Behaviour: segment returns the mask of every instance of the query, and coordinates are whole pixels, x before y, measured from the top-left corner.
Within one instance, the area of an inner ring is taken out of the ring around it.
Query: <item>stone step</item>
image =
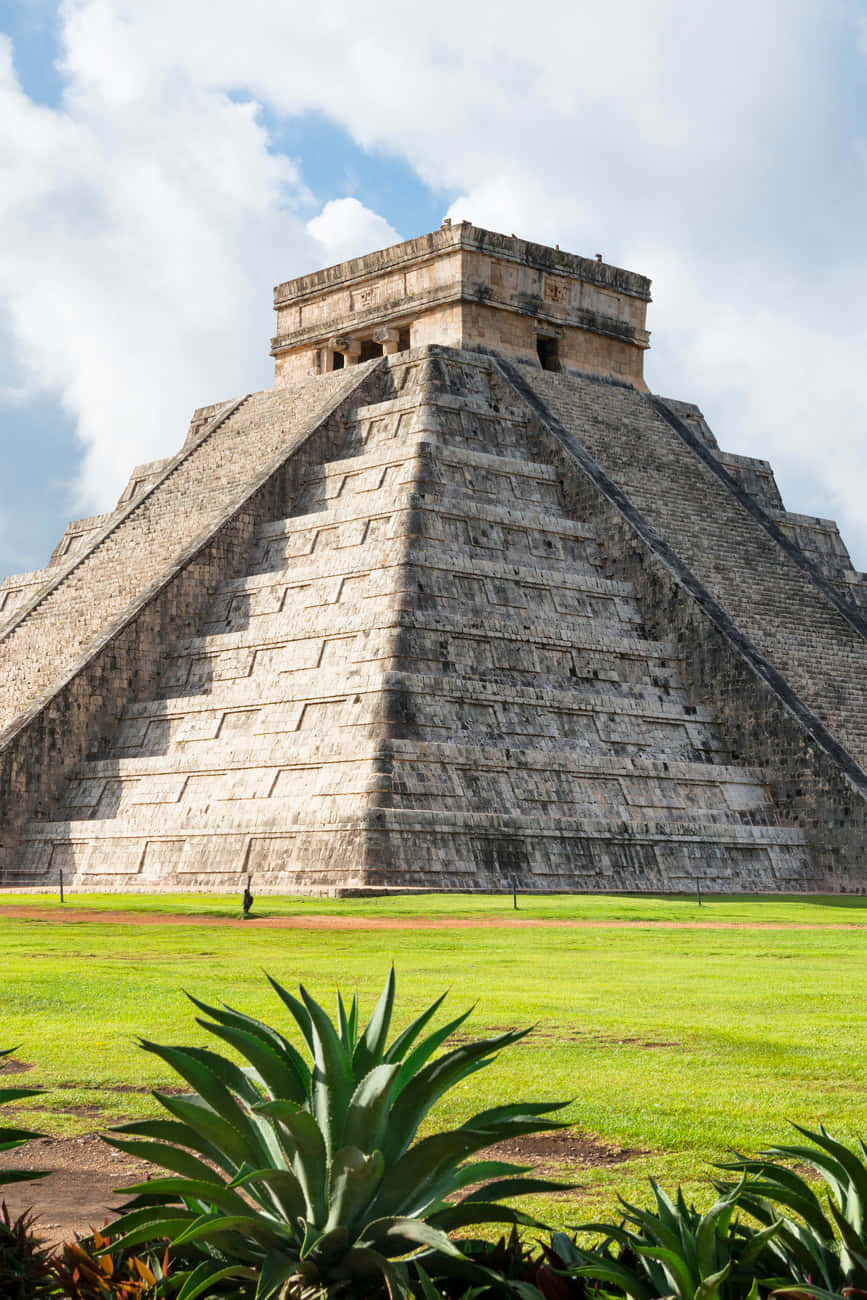
[[[375,692],[383,682],[393,682],[397,675],[427,678],[450,684],[452,689],[470,695],[484,687],[505,690],[511,687],[532,690],[547,699],[619,700],[623,705],[665,706],[684,716],[690,716],[687,698],[675,673],[620,678],[614,671],[587,667],[583,676],[538,669],[538,660],[529,661],[523,646],[512,655],[505,652],[492,656],[480,672],[474,664],[451,664],[446,672],[436,658],[436,647],[431,647],[426,658],[406,652],[396,653],[393,644],[383,649],[367,638],[361,658],[345,660],[339,642],[326,642],[318,662],[303,661],[304,644],[298,652],[258,656],[258,668],[244,675],[238,668],[245,665],[236,659],[218,675],[209,672],[209,662],[190,664],[183,688],[169,686],[156,697],[130,707],[123,717],[137,716],[145,707],[156,716],[175,716],[199,709],[234,709],[269,700],[300,701],[332,696],[335,692]],[[308,648],[314,655],[319,644],[317,640]]]
[[[693,822],[688,818],[628,819],[624,817],[568,818],[553,819],[541,816],[504,815],[499,812],[440,812],[435,810],[380,809],[374,813],[372,825],[379,829],[389,826],[407,830],[438,827],[444,832],[460,829],[477,831],[498,828],[505,839],[519,833],[529,839],[545,831],[555,819],[561,830],[588,837],[615,840],[622,835],[650,842],[669,839],[686,839],[706,844],[803,846],[807,844],[807,838],[803,829],[776,825],[754,825],[732,820],[729,824],[710,824]]]
[[[522,460],[445,445],[425,438],[402,441],[399,447],[298,467],[291,516],[308,514],[339,498],[358,497],[385,489],[398,491],[407,485],[416,485],[416,490],[423,491],[427,484],[447,484],[454,495],[468,494],[481,500],[558,509],[561,505],[557,475],[552,466],[536,461]]]
[[[157,699],[183,695],[211,695],[220,683],[238,683],[265,675],[278,676],[288,692],[295,692],[295,675],[338,666],[350,677],[365,669],[398,670],[469,675],[490,680],[505,674],[514,680],[533,682],[556,689],[585,688],[588,683],[607,682],[611,691],[631,686],[667,693],[681,689],[677,665],[643,650],[641,642],[587,637],[584,645],[543,639],[524,628],[512,627],[489,637],[482,628],[407,627],[395,612],[380,617],[377,626],[357,630],[344,626],[339,633],[307,629],[311,634],[261,642],[247,633],[202,638],[197,646],[186,643],[167,654]],[[248,644],[237,644],[243,635]]]
[[[260,798],[227,797],[215,799],[202,790],[191,789],[178,803],[125,803],[119,815],[40,823],[30,828],[26,838],[55,842],[102,839],[143,833],[161,836],[201,832],[204,817],[211,812],[208,828],[213,833],[279,831],[316,821],[327,821],[364,813],[371,791],[347,789],[300,790],[293,796],[274,795]],[[604,834],[614,827],[647,835],[693,836],[736,843],[766,843],[799,844],[805,842],[802,832],[739,815],[726,808],[716,809],[685,808],[653,805],[627,807],[575,800],[544,803],[518,797],[508,810],[498,810],[509,819],[533,816],[541,821],[569,823],[589,834]],[[431,804],[392,806],[373,803],[370,807],[413,817],[426,813],[443,816],[494,816],[497,806],[484,808],[480,799],[450,794]]]
[[[254,549],[248,570],[250,574],[281,570],[298,561],[314,562],[331,552],[356,550],[375,543],[411,539],[506,562],[528,564],[558,562],[581,568],[600,568],[597,542],[583,530],[559,526],[564,522],[553,516],[537,520],[518,519],[505,523],[479,518],[469,499],[440,498],[435,504],[419,497],[416,505],[395,507],[390,493],[391,511],[335,522],[327,511],[300,518],[317,522],[281,535],[260,537]]]
[[[292,572],[260,574],[225,583],[200,623],[204,635],[247,629],[256,621],[256,634],[267,639],[324,607],[335,607],[335,617],[342,622],[348,609],[369,611],[368,621],[385,605],[419,608],[434,605],[444,610],[501,615],[506,612],[534,619],[561,616],[573,619],[598,620],[632,636],[641,619],[628,586],[579,572],[487,562],[433,565],[434,553],[409,555],[397,545],[379,544],[358,557],[341,551],[317,571],[293,567]]]
[[[29,879],[49,878],[62,869],[96,885],[153,886],[168,874],[179,883],[218,878],[241,880],[250,872],[255,889],[265,886],[300,888],[327,883],[327,863],[333,869],[333,837],[352,843],[361,834],[366,842],[365,870],[359,873],[358,884],[389,884],[397,864],[405,887],[429,887],[435,878],[453,888],[480,887],[510,889],[515,881],[523,889],[694,888],[697,879],[714,882],[714,888],[744,889],[748,880],[754,889],[808,888],[813,875],[802,833],[781,827],[697,824],[675,820],[635,821],[598,818],[592,823],[574,819],[458,812],[379,810],[373,814],[345,813],[327,821],[299,818],[293,825],[270,829],[260,824],[214,832],[199,825],[152,827],[148,834],[112,821],[58,824],[48,835],[28,835],[20,860]],[[439,846],[436,863],[423,850],[433,841]]]
[[[638,687],[624,695],[605,693],[610,683],[600,682],[592,690],[570,683],[567,689],[553,690],[521,682],[499,682],[466,675],[435,673],[426,674],[402,670],[382,671],[377,668],[357,673],[349,683],[342,667],[328,667],[293,676],[293,699],[289,702],[278,677],[264,677],[252,687],[263,706],[286,710],[303,707],[307,701],[362,694],[369,696],[395,691],[459,700],[479,699],[504,702],[517,702],[540,708],[574,708],[582,712],[599,709],[607,712],[634,713],[649,717],[685,719],[690,722],[712,723],[713,716],[708,709],[688,705],[676,695],[662,691],[645,691]],[[124,715],[124,721],[210,713],[249,702],[241,693],[242,683],[226,683],[219,694],[185,696],[172,699],[147,700],[131,703]]]
[[[245,694],[241,684],[221,687],[219,695],[179,697],[131,705],[110,743],[112,755],[165,752],[170,748],[210,747],[218,740],[237,744],[263,736],[263,745],[271,743],[273,737],[303,731],[364,735],[420,736],[432,740],[466,737],[525,737],[532,745],[542,739],[594,752],[639,753],[698,761],[725,757],[707,711],[689,708],[676,698],[642,699],[636,693],[619,696],[597,690],[558,690],[472,678],[398,672],[372,674],[347,682],[343,673],[311,674],[309,695],[297,690],[288,702],[279,682],[264,681]]]
[[[224,595],[251,594],[277,587],[299,584],[396,567],[423,570],[444,570],[447,574],[476,576],[558,588],[570,588],[610,597],[633,598],[633,590],[630,584],[602,577],[597,567],[551,556],[525,558],[523,563],[513,559],[479,556],[438,541],[410,537],[402,539],[385,539],[373,541],[362,547],[328,550],[310,557],[298,557],[284,569],[244,575],[218,584],[215,600]]]
[[[373,628],[428,626],[433,637],[440,619],[444,635],[466,633],[458,659],[474,660],[468,642],[478,651],[478,630],[489,620],[500,640],[533,641],[568,651],[573,647],[599,647],[599,653],[628,654],[642,658],[643,641],[626,602],[602,602],[595,598],[563,615],[561,636],[548,632],[556,613],[552,600],[549,608],[507,607],[490,604],[462,604],[458,598],[444,599],[445,608],[419,601],[413,588],[411,607],[400,599],[400,583],[393,590],[375,591],[367,597],[340,604],[347,587],[322,590],[300,589],[298,599],[288,600],[272,614],[251,614],[243,607],[221,621],[204,622],[202,642],[214,647],[233,646],[234,638],[244,637],[243,647],[289,646],[298,641],[301,667],[321,662],[299,647],[309,632],[330,642],[328,658],[339,651],[338,641]],[[658,642],[648,641],[647,658],[655,659]],[[357,652],[365,659],[363,647]],[[464,629],[454,627],[463,621]]]
[[[339,457],[321,462],[305,462],[297,465],[296,480],[298,486],[324,478],[370,473],[415,460],[439,460],[457,467],[491,471],[497,473],[512,473],[537,479],[541,482],[556,483],[559,478],[556,469],[547,462],[504,456],[493,450],[483,452],[461,447],[450,447],[438,439],[419,434],[401,440],[398,447],[380,448],[343,458]]]
[[[396,502],[393,496],[382,494],[381,502],[373,492],[363,501],[351,499],[333,504],[324,510],[280,518],[259,524],[256,531],[257,539],[266,540],[293,536],[327,524],[328,526],[390,518],[398,513],[420,510],[436,516],[440,514],[508,527],[526,528],[573,538],[596,540],[594,529],[587,524],[547,509],[539,509],[530,504],[505,505],[483,500],[471,502],[464,496],[450,496],[447,491],[439,492],[431,488]]]
[[[423,434],[434,437],[451,446],[460,446],[496,454],[509,454],[518,459],[530,458],[532,445],[528,432],[529,421],[526,410],[500,405],[494,410],[489,400],[462,397],[442,392],[429,392],[423,395],[417,393],[396,397],[377,404],[357,408],[348,436],[349,445],[367,451]]]
[[[474,419],[481,418],[515,425],[526,433],[530,421],[526,407],[519,401],[498,401],[495,411],[489,397],[464,393],[456,394],[441,389],[429,388],[422,395],[417,391],[401,394],[372,404],[360,405],[355,409],[354,418],[356,422],[365,423],[416,410],[420,408],[448,412]]]
[[[681,810],[713,820],[776,820],[762,774],[750,769],[602,755],[586,756],[563,750],[525,749],[519,751],[467,745],[395,741],[390,754],[377,760],[377,768],[384,776],[382,790],[393,795],[394,806],[448,806],[436,802],[444,797],[475,800],[508,813],[522,803],[532,803],[538,811],[549,811],[552,806],[583,805],[587,817],[603,809],[612,816],[615,809],[626,810],[625,815],[636,816],[636,809]]]
[[[709,827],[696,834],[694,828],[663,821],[642,825],[603,821],[588,829],[585,824],[526,817],[484,816],[480,814],[422,814],[382,810],[369,838],[364,885],[371,890],[386,885],[390,874],[398,869],[405,887],[426,889],[439,877],[441,887],[459,890],[483,887],[510,893],[514,883],[522,891],[695,891],[697,880],[714,890],[750,893],[816,889],[819,878],[801,833],[766,827]],[[437,843],[436,863],[424,855],[424,844]]]
[[[593,754],[547,743],[533,748],[452,742],[373,738],[356,744],[355,738],[319,737],[299,732],[282,740],[280,749],[263,765],[260,747],[254,741],[217,744],[210,750],[183,750],[171,755],[93,759],[83,764],[73,781],[134,780],[153,777],[170,781],[177,797],[186,774],[252,771],[259,773],[265,783],[265,773],[286,768],[316,770],[326,765],[377,763],[377,770],[391,771],[394,763],[422,762],[483,772],[516,767],[534,774],[563,773],[590,780],[598,778],[718,785],[724,787],[765,785],[763,770],[744,765],[700,763],[634,755]],[[747,797],[732,794],[732,807],[741,807]],[[90,791],[84,800],[89,806],[96,803],[99,795]]]
[[[373,804],[404,807],[520,811],[559,816],[647,818],[674,815],[712,822],[766,824],[775,820],[761,773],[746,768],[578,753],[562,749],[507,749],[456,744],[401,741],[335,745],[314,751],[297,735],[269,756],[257,747],[218,746],[192,753],[95,761],[83,765],[70,784],[52,822],[137,816],[146,820],[166,807],[196,808],[198,818],[206,805],[220,823],[236,801],[267,802],[271,812],[274,798],[316,801],[311,806],[336,808],[349,797],[367,796]]]
[[[674,661],[678,656],[678,648],[674,640],[659,640],[634,635],[634,628],[621,632],[605,622],[594,624],[584,619],[548,618],[501,610],[498,614],[467,610],[396,609],[385,607],[372,612],[370,617],[358,610],[348,610],[340,628],[347,638],[361,633],[396,629],[433,635],[465,634],[470,637],[538,644],[553,647],[654,660]],[[327,611],[310,614],[294,631],[283,629],[269,639],[262,639],[256,630],[223,631],[182,639],[167,648],[166,654],[172,658],[192,654],[216,654],[290,644],[296,641],[336,635]]]

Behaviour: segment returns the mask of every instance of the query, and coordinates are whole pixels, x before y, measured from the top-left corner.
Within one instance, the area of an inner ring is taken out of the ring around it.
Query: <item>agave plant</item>
[[[32,1139],[42,1137],[39,1133],[15,1127],[0,1126],[0,1152],[12,1150]],[[0,1169],[0,1183],[7,1184],[44,1177],[50,1171],[17,1170],[12,1169]],[[0,1105],[43,1093],[42,1089],[22,1087],[0,1087]],[[11,1055],[15,1048],[0,1049],[0,1059]]]
[[[471,1157],[497,1141],[563,1126],[548,1116],[566,1103],[544,1102],[500,1106],[478,1113],[457,1128],[416,1139],[421,1125],[442,1094],[492,1062],[498,1052],[530,1031],[512,1031],[436,1054],[469,1012],[425,1034],[445,994],[388,1043],[396,988],[392,970],[369,1023],[360,1029],[357,996],[348,1008],[338,994],[336,1024],[302,986],[299,999],[268,977],[300,1033],[306,1054],[275,1028],[227,1006],[215,1007],[190,998],[203,1015],[197,1023],[240,1055],[243,1066],[212,1050],[141,1042],[141,1046],[167,1063],[195,1090],[191,1095],[154,1094],[172,1118],[126,1124],[107,1140],[174,1173],[130,1188],[137,1195],[111,1230],[122,1249],[158,1239],[170,1242],[177,1278],[179,1260],[185,1277],[179,1300],[220,1293],[220,1287],[261,1300],[318,1286],[326,1294],[409,1296],[409,1256],[430,1271],[446,1260],[467,1262],[448,1234],[484,1223],[543,1225],[501,1201],[562,1186],[527,1176],[528,1166]]]
[[[467,1247],[474,1262],[483,1266],[494,1281],[467,1291],[462,1285],[456,1291],[447,1291],[450,1300],[473,1300],[477,1295],[485,1300],[493,1300],[504,1295],[516,1296],[521,1300],[588,1300],[589,1286],[584,1278],[569,1275],[567,1260],[557,1249],[557,1238],[564,1237],[568,1259],[573,1257],[574,1247],[572,1241],[563,1234],[553,1234],[549,1244],[542,1242],[530,1243],[520,1238],[514,1225],[508,1237],[502,1235],[496,1243],[481,1241],[469,1243]],[[420,1292],[422,1300],[438,1300],[439,1292],[430,1284]]]
[[[867,1146],[860,1140],[857,1151],[832,1138],[822,1126],[818,1133],[794,1126],[811,1145],[777,1145],[754,1159],[741,1156],[719,1167],[738,1172],[742,1178],[741,1204],[759,1223],[768,1224],[775,1219],[782,1225],[770,1244],[781,1268],[798,1284],[792,1289],[798,1293],[839,1300],[840,1294],[867,1294]],[[793,1163],[810,1166],[825,1183],[825,1203],[803,1176],[787,1165]],[[720,1181],[715,1185],[724,1191],[731,1185]]]
[[[621,1225],[586,1224],[580,1230],[605,1234],[604,1240],[593,1250],[581,1250],[562,1233],[553,1234],[552,1244],[572,1275],[596,1280],[633,1300],[655,1300],[660,1297],[675,1297],[679,1300],[757,1300],[759,1270],[767,1244],[781,1228],[777,1219],[758,1230],[734,1218],[741,1194],[741,1184],[732,1187],[703,1215],[685,1200],[679,1188],[673,1201],[651,1178],[656,1210],[645,1210],[621,1200],[625,1212]],[[767,1280],[766,1288],[774,1285],[777,1279]]]

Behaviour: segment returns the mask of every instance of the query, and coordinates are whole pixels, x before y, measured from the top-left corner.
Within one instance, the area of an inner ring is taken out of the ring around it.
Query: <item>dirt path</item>
[[[37,1216],[36,1232],[50,1244],[73,1239],[75,1234],[84,1235],[115,1217],[125,1198],[114,1189],[145,1180],[154,1167],[111,1148],[94,1133],[74,1138],[34,1140],[12,1151],[0,1153],[0,1198],[5,1200],[13,1217],[31,1208]],[[52,1170],[47,1177],[3,1186],[3,1169]]]
[[[168,925],[214,927],[239,927],[339,931],[438,930],[492,928],[497,929],[540,928],[563,929],[636,929],[790,931],[845,931],[867,929],[867,924],[819,922],[815,923],[643,920],[587,920],[554,918],[486,917],[426,917],[421,915],[398,917],[361,917],[307,914],[294,916],[251,917],[246,921],[236,916],[209,916],[178,914],[139,913],[107,909],[68,909],[9,904],[0,906],[0,916],[67,924],[94,922],[149,926]]]

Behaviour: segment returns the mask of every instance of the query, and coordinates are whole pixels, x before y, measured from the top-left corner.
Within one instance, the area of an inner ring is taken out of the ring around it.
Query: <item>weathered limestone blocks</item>
[[[816,865],[830,889],[863,892],[867,886],[865,850],[867,780],[858,760],[858,720],[845,731],[839,707],[848,689],[857,693],[861,684],[845,679],[865,655],[865,641],[857,626],[858,614],[830,601],[821,573],[796,565],[790,554],[699,461],[686,455],[662,422],[662,437],[654,412],[631,406],[626,391],[607,386],[598,403],[609,417],[594,424],[576,419],[576,379],[566,380],[564,397],[580,445],[563,426],[564,407],[554,408],[544,376],[519,376],[519,388],[545,397],[530,404],[547,419],[560,447],[554,458],[564,474],[564,491],[571,508],[594,520],[604,543],[605,571],[632,581],[649,632],[673,634],[679,648],[688,698],[712,708],[734,753],[747,754],[763,766],[779,813],[804,827]],[[628,497],[622,495],[623,465],[634,463]],[[715,551],[719,519],[724,521],[725,539]],[[834,677],[843,678],[843,690],[835,692]]]
[[[281,284],[273,291],[278,333],[272,342],[277,384],[288,384],[377,356],[434,344],[460,349],[492,348],[507,355],[530,359],[554,369],[572,365],[587,371],[621,375],[643,389],[642,364],[649,337],[644,324],[650,284],[645,278],[607,264],[477,228],[464,221],[389,249]]]
[[[551,377],[526,370],[527,382],[564,426],[569,427],[592,456],[762,654],[766,655],[796,692],[855,757],[867,760],[867,643],[862,632],[826,598],[809,575],[800,569],[640,394],[624,386],[598,384],[568,376]]]
[[[859,610],[865,588],[832,524],[786,513],[767,463],[722,452],[697,406],[645,396],[640,372],[648,281],[615,268],[463,225],[277,288],[279,388],[196,410],[179,456],[137,468],[113,513],[70,525],[47,570],[0,584],[0,882],[29,884],[57,880],[103,889],[234,888],[250,873],[256,892],[409,889],[624,889],[863,890],[867,887],[867,627]]]
[[[46,569],[8,576],[0,584],[0,632],[14,621],[23,608],[48,582],[50,575]]]
[[[726,868],[721,888],[808,888],[818,880],[802,827],[782,824],[764,772],[734,759],[711,710],[691,703],[683,689],[679,646],[671,637],[648,637],[633,583],[609,576],[595,523],[569,511],[549,436],[488,359],[435,352],[393,359],[381,402],[357,405],[290,460],[270,520],[259,514],[241,571],[218,582],[193,631],[166,644],[157,680],[92,747],[50,812],[27,825],[17,870],[29,879],[49,878],[62,868],[93,887],[185,887],[236,880],[254,871],[258,888],[323,889],[398,887],[571,888],[678,887]]]
[[[247,428],[259,453],[240,465],[230,446],[215,447],[211,440],[220,423],[207,426],[199,441],[173,461],[166,475],[172,486],[161,483],[151,498],[136,502],[108,536],[59,573],[44,598],[0,634],[0,657],[8,669],[2,684],[4,717],[13,719],[0,736],[0,875],[4,880],[17,858],[19,835],[29,816],[49,814],[67,776],[98,738],[112,733],[128,700],[156,691],[164,645],[189,632],[220,581],[237,571],[249,552],[256,521],[273,516],[275,495],[283,489],[282,460],[321,426],[327,444],[329,422],[365,383],[370,367],[319,390],[317,403],[293,406],[293,396],[264,394],[260,403],[251,400]],[[226,455],[225,483],[212,482],[212,464],[206,459],[204,481],[195,484],[203,466],[194,457],[209,442],[208,457]],[[237,426],[226,433],[232,443],[244,439]],[[300,415],[285,430],[278,417]]]

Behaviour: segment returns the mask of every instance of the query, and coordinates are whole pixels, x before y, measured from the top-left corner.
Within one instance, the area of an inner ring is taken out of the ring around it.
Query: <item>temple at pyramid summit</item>
[[[0,582],[0,885],[98,890],[199,890],[330,893],[388,890],[660,891],[865,892],[867,877],[867,578],[855,571],[833,522],[786,512],[768,463],[722,450],[696,405],[649,393],[643,373],[650,280],[631,271],[462,223],[276,286],[275,386],[198,408],[176,456],[136,468],[114,511],[69,523],[46,568]]]

